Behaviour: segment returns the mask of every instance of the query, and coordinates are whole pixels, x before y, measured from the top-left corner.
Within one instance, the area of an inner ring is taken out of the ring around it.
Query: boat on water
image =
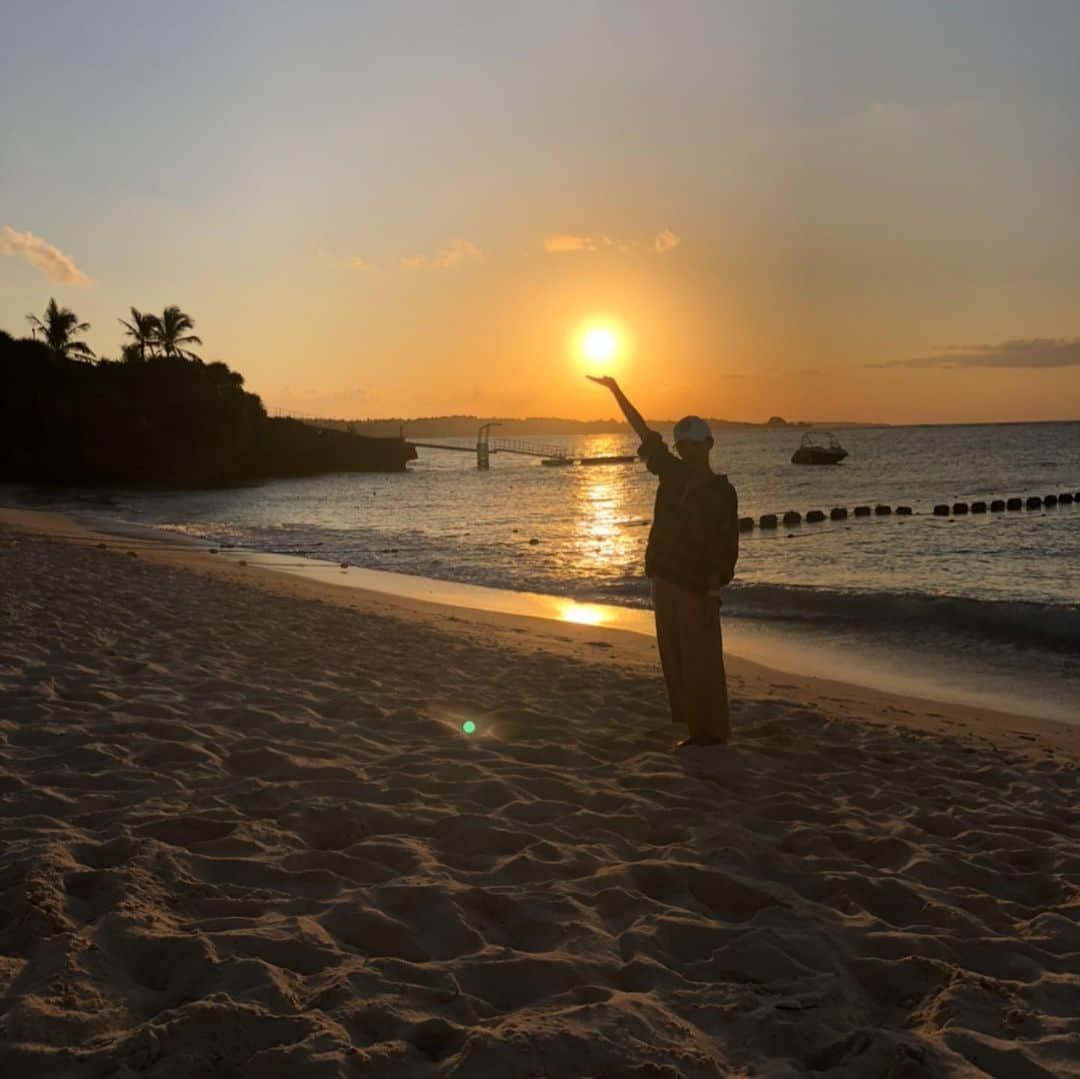
[[[581,458],[581,464],[586,465],[619,464],[622,463],[633,463],[637,461],[639,457],[635,454],[630,455],[605,455]]]
[[[573,458],[561,456],[557,457],[543,458],[541,464],[548,467],[558,467],[567,466],[577,463],[584,465],[598,465],[636,462],[638,459],[637,455],[602,455],[600,456]]]
[[[832,433],[827,431],[816,432],[805,433],[802,439],[800,445],[791,458],[792,464],[809,465],[828,465],[837,464],[849,455]]]

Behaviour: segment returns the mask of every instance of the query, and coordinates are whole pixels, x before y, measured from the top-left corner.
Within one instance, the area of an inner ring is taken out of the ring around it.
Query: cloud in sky
[[[481,250],[475,244],[465,240],[455,240],[432,259],[432,265],[441,268],[450,268],[469,258],[480,258]]]
[[[868,366],[886,368],[970,368],[974,367],[995,368],[1059,368],[1080,365],[1080,338],[1065,339],[1036,338],[1032,339],[1014,339],[991,345],[950,346],[930,355]]]
[[[664,228],[656,235],[653,246],[655,251],[660,255],[675,248],[681,243],[680,237],[669,228]]]
[[[597,245],[592,237],[569,234],[553,234],[546,237],[543,242],[543,247],[546,252],[556,254],[595,250]]]
[[[317,244],[314,249],[316,256],[320,259],[330,264],[337,269],[344,269],[351,272],[367,274],[379,272],[380,267],[376,264],[359,255],[344,255]]]
[[[45,274],[51,281],[62,284],[84,285],[89,283],[89,279],[77,266],[71,257],[43,239],[29,232],[19,232],[5,224],[0,230],[0,255],[22,257],[31,265]]]
[[[460,239],[453,241],[432,256],[417,254],[401,258],[401,265],[409,269],[433,268],[442,269],[452,269],[468,259],[480,258],[482,253],[478,246],[469,241]]]
[[[595,251],[614,246],[624,253],[640,249],[645,246],[638,241],[626,242],[617,242],[605,235],[593,236],[562,233],[555,233],[545,237],[542,244],[543,250],[550,254],[563,254]],[[649,246],[657,254],[663,254],[680,245],[681,238],[669,228],[663,228],[655,237]]]

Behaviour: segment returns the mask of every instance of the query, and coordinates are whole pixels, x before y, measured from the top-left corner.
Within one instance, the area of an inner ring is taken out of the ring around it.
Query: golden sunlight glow
[[[562,620],[587,625],[598,625],[610,620],[611,616],[608,612],[597,606],[585,604],[579,604],[572,601],[568,601],[559,608],[559,616]]]
[[[625,335],[617,323],[607,318],[593,318],[579,325],[574,334],[573,352],[584,361],[586,373],[596,375],[611,374],[626,351]]]
[[[586,357],[595,363],[602,363],[612,359],[617,349],[617,338],[615,333],[610,327],[602,326],[588,331],[583,338],[582,348]]]

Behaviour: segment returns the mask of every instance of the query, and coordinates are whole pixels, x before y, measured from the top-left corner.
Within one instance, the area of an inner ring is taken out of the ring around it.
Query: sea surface
[[[839,668],[904,670],[927,679],[929,689],[987,703],[1029,701],[1033,713],[1080,721],[1080,504],[1036,511],[942,518],[932,516],[934,503],[1080,492],[1080,422],[1012,425],[857,428],[837,432],[851,456],[836,467],[800,467],[789,463],[802,432],[794,428],[718,428],[712,463],[735,483],[743,516],[882,504],[911,506],[915,514],[796,526],[743,535],[737,574],[723,605],[729,624],[780,635],[799,648],[831,657],[821,671],[835,677]],[[548,468],[536,457],[493,453],[489,471],[477,471],[474,453],[422,449],[405,474],[339,474],[216,491],[152,492],[130,490],[18,492],[22,501],[168,530],[219,544],[514,590],[573,597],[576,601],[642,607],[650,602],[641,571],[656,482],[640,463]],[[551,436],[527,440],[580,455],[632,454],[638,440],[618,435]],[[438,439],[468,448],[468,439]]]

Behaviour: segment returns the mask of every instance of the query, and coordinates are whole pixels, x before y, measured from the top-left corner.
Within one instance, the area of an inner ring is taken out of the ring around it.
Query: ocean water
[[[795,429],[719,429],[712,464],[736,484],[742,515],[882,504],[911,506],[916,514],[797,526],[743,535],[737,576],[725,599],[726,619],[850,657],[851,663],[937,671],[937,680],[981,688],[989,701],[1000,691],[1042,702],[1036,712],[1080,720],[1080,505],[960,518],[931,516],[934,503],[1080,492],[1080,423],[863,428],[837,432],[851,456],[839,466],[814,468],[789,464],[801,433]],[[494,453],[489,472],[478,472],[473,454],[424,449],[405,475],[340,474],[219,491],[171,492],[117,491],[20,495],[137,524],[158,526],[212,542],[411,574],[618,605],[648,606],[648,589],[641,572],[656,481],[640,463],[549,468],[530,457]],[[615,435],[546,436],[535,440],[585,455],[633,453],[637,439]]]

